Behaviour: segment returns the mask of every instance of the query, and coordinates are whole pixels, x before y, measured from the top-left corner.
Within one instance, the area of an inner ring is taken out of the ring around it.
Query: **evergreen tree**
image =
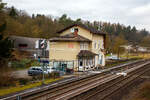
[[[79,19],[76,19],[75,23],[80,24],[82,24],[82,22],[81,18],[77,18]]]
[[[0,61],[5,60],[3,59],[11,57],[11,53],[12,51],[13,45],[11,41],[11,39],[10,41],[8,37],[6,38],[4,38],[4,36],[2,32],[6,29],[6,23],[0,26]]]
[[[1,13],[3,9],[6,4],[7,3],[3,3],[2,0],[0,0],[0,11]]]
[[[63,14],[59,19],[59,23],[63,25],[65,27],[66,27],[74,23],[73,19],[72,21],[70,17],[69,19],[67,16],[67,14]]]
[[[32,19],[35,19],[35,15],[33,13],[32,15]]]
[[[11,18],[16,18],[18,15],[14,7],[11,7],[11,9],[9,13],[9,16],[13,17]]]

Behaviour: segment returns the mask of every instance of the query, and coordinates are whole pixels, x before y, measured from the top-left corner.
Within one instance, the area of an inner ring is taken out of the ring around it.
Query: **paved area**
[[[63,75],[62,73],[62,77],[64,78],[67,78],[75,76],[76,77],[83,76],[91,74],[100,73],[106,70],[107,70],[109,69],[105,69],[101,70],[103,69],[99,69],[97,70],[92,70],[81,72],[75,72],[72,74]],[[11,74],[17,78],[33,78],[30,76],[28,76],[28,72],[27,74],[28,69],[23,69],[25,70],[21,70],[15,71]],[[114,67],[119,67],[124,65],[126,64],[121,64],[123,65],[116,66]]]
[[[67,78],[75,76],[76,77],[87,75],[97,73],[101,73],[101,71],[88,71],[84,72],[75,72],[72,74],[62,75],[63,78]],[[27,74],[28,69],[23,69],[25,70],[20,70],[12,72],[12,75],[16,78],[33,78],[30,76],[28,76],[28,72]]]
[[[31,76],[28,76],[28,72],[27,74],[28,69],[23,69],[25,70],[20,70],[12,72],[12,75],[16,78],[31,78]]]
[[[23,69],[25,70],[20,70],[12,72],[12,75],[16,78],[33,78],[30,76],[28,76],[28,72],[27,74],[28,69]],[[85,72],[75,72],[72,74],[64,75],[61,77],[66,78],[76,76],[88,75],[87,74],[89,73]]]

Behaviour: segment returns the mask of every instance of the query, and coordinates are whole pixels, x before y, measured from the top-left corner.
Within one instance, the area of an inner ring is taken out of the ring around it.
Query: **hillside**
[[[5,31],[3,31],[3,34],[6,36],[14,35],[21,36],[31,37],[46,38],[50,38],[56,36],[57,36],[56,32],[61,29],[68,26],[69,25],[76,23],[87,25],[89,27],[93,27],[97,29],[107,33],[107,48],[108,50],[116,52],[116,50],[114,49],[118,48],[117,46],[121,45],[130,44],[134,45],[138,44],[143,46],[150,47],[150,37],[149,33],[146,29],[138,30],[137,31],[136,27],[126,26],[119,23],[114,23],[98,21],[91,22],[87,21],[84,21],[84,19],[79,18],[75,20],[70,19],[72,18],[67,17],[67,14],[63,14],[61,17],[57,18],[55,18],[51,16],[47,16],[39,14],[36,15],[32,14],[32,16],[29,16],[27,12],[18,10],[14,7],[9,8],[7,5],[1,2],[0,15],[0,26],[4,25],[5,23]]]

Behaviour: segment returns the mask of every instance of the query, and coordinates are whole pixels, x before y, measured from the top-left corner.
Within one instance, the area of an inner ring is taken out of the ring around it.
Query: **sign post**
[[[42,57],[45,58],[46,58],[46,54],[47,42],[48,41],[44,40],[39,44],[41,45],[42,53]],[[45,81],[44,74],[44,69],[45,63],[46,62],[42,61],[43,65],[42,63],[43,74],[42,79],[42,84],[44,84],[44,79]]]

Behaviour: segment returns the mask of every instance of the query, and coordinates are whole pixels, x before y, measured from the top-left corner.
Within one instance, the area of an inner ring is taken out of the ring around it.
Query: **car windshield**
[[[42,71],[42,69],[38,68],[31,68],[31,70],[37,70]]]
[[[36,70],[36,68],[31,68],[31,70]]]
[[[36,70],[42,71],[42,69],[38,69]]]

